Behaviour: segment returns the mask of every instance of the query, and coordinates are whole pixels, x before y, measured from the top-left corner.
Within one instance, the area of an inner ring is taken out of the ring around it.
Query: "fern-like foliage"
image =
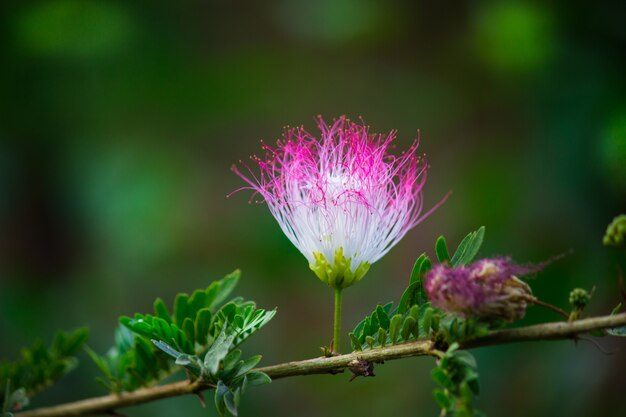
[[[183,366],[191,377],[198,378],[216,388],[215,399],[218,412],[222,415],[236,415],[240,398],[247,385],[256,385],[270,382],[269,376],[258,372],[249,372],[260,362],[260,355],[241,360],[242,352],[237,347],[271,320],[277,311],[257,308],[255,303],[238,297],[228,299],[240,278],[240,271],[235,271],[222,279],[214,282],[203,290],[197,290],[191,294],[177,294],[171,312],[160,298],[155,301],[153,314],[136,314],[132,317],[121,317],[114,347],[103,357],[90,350],[90,355],[104,375],[100,380],[111,392],[130,391],[143,386],[153,385]]]
[[[120,325],[116,331],[114,345],[103,357],[87,347],[87,352],[104,376],[95,379],[112,392],[131,391],[143,386],[149,386],[168,376],[172,370],[171,361],[164,355],[149,341],[142,337],[138,337],[125,327]]]
[[[432,307],[426,300],[422,285],[422,277],[431,267],[431,263],[426,255],[422,254],[415,263],[410,279],[409,285],[402,295],[397,307],[393,309],[393,302],[377,306],[372,314],[364,318],[349,335],[354,350],[364,350],[412,341],[422,338],[428,338],[432,331],[437,331],[441,313]]]
[[[23,348],[20,352],[20,356],[18,360],[11,362],[0,362],[0,403],[2,407],[3,415],[20,409],[28,404],[28,399],[37,393],[52,385],[67,373],[74,369],[78,362],[75,356],[86,343],[89,333],[86,328],[81,328],[69,333],[58,331],[48,349],[41,340],[37,340],[30,348]]]

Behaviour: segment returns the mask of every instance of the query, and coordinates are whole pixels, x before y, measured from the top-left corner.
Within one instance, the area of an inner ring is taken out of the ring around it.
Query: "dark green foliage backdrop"
[[[259,150],[259,139],[274,141],[284,125],[301,123],[314,132],[313,115],[363,117],[377,132],[399,128],[398,150],[405,148],[421,129],[423,147],[432,165],[426,190],[426,205],[433,205],[450,189],[451,199],[371,269],[364,281],[344,294],[345,325],[350,329],[377,303],[399,298],[416,257],[425,250],[432,256],[432,243],[440,233],[454,243],[483,223],[488,228],[482,254],[512,255],[518,262],[539,261],[572,249],[573,253],[538,276],[533,285],[539,297],[565,307],[569,287],[598,287],[588,312],[604,313],[615,306],[618,253],[601,247],[605,224],[626,208],[626,34],[624,2],[589,4],[526,2],[445,4],[440,2],[360,1],[184,2],[52,0],[2,3],[0,15],[0,310],[0,357],[8,359],[40,335],[49,343],[56,329],[90,325],[90,347],[103,354],[111,345],[118,315],[150,310],[153,299],[162,296],[169,306],[175,293],[204,287],[238,267],[243,271],[239,292],[268,310],[278,306],[278,315],[246,348],[246,352],[264,354],[264,364],[316,355],[331,336],[332,298],[278,228],[265,207],[247,203],[249,194],[224,197],[242,182],[228,171],[231,164]],[[609,358],[587,343],[544,343],[477,350],[483,393],[477,405],[490,416],[616,416],[626,382],[624,353]],[[374,377],[347,383],[348,376],[318,376],[281,381],[252,390],[242,402],[243,415],[435,415],[429,358],[385,364]],[[34,399],[37,406],[105,392],[94,380],[97,369],[83,353],[80,367],[58,386]],[[182,398],[131,410],[130,415],[205,415],[196,398]],[[524,323],[552,318],[551,313],[532,308]]]

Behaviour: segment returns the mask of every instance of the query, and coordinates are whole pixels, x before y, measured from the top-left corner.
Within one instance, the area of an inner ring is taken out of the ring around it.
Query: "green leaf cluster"
[[[482,416],[482,413],[474,409],[473,405],[474,397],[479,395],[480,390],[477,369],[477,365],[474,357],[469,352],[458,349],[459,345],[454,342],[448,349],[439,362],[437,367],[432,370],[431,375],[432,379],[436,382],[439,387],[433,391],[433,395],[436,401],[442,410],[441,415],[456,417],[475,417]]]
[[[121,325],[116,329],[114,345],[103,357],[87,347],[87,352],[104,376],[95,379],[112,392],[131,391],[143,386],[148,386],[168,376],[171,372],[171,364],[167,357],[155,348],[151,342],[142,337],[138,337],[125,327]]]
[[[191,296],[185,293],[178,294],[175,298],[172,315],[161,298],[157,299],[154,303],[154,314],[137,314],[133,317],[121,317],[119,322],[133,332],[150,340],[162,341],[174,347],[181,352],[189,354],[194,354],[205,349],[213,341],[213,337],[216,332],[215,327],[219,320],[217,316],[227,309],[232,310],[236,306],[244,304],[243,299],[237,297],[222,307],[222,304],[234,289],[240,278],[240,271],[235,271],[222,279],[212,283],[204,290],[195,290]],[[252,301],[245,304],[255,306]]]
[[[469,317],[464,319],[448,315],[444,315],[440,322],[438,332],[436,336],[439,340],[444,340],[448,346],[454,343],[460,343],[469,340],[487,335],[490,329],[500,327],[505,323],[496,322],[494,321],[486,322],[474,317]]]
[[[61,331],[57,332],[49,348],[47,348],[41,340],[37,340],[30,348],[23,348],[20,352],[20,356],[18,360],[11,362],[0,362],[0,404],[2,404],[2,410],[6,413],[27,404],[28,398],[53,384],[77,366],[77,360],[75,356],[85,344],[88,338],[89,332],[87,328],[80,328],[68,333]]]
[[[482,226],[477,230],[470,233],[464,238],[458,246],[454,254],[450,260],[451,265],[454,267],[463,266],[471,263],[476,256],[484,240],[485,228],[486,227]],[[439,258],[441,263],[444,261]],[[445,239],[444,244],[445,246]]]
[[[383,306],[379,305],[371,314],[363,319],[349,335],[351,340],[353,349],[358,351],[398,344],[429,337],[432,331],[436,332],[441,315],[436,309],[432,308],[426,300],[422,284],[422,277],[431,267],[430,259],[423,253],[415,263],[410,278],[409,285],[403,294],[397,307],[393,309],[393,301]]]
[[[232,415],[236,416],[241,397],[247,386],[267,384],[272,381],[264,372],[252,371],[261,360],[261,355],[256,355],[246,359],[241,359],[243,352],[239,349],[233,349],[233,344],[237,339],[238,331],[224,325],[220,333],[202,359],[197,355],[189,355],[179,352],[162,342],[154,341],[157,346],[176,360],[176,364],[183,366],[192,373],[200,377],[205,382],[215,386],[214,400],[218,413],[222,416]]]
[[[445,315],[442,311],[431,306],[424,291],[423,284],[424,275],[432,268],[432,262],[426,254],[422,254],[417,259],[412,270],[408,285],[395,309],[392,302],[377,306],[375,310],[361,321],[349,335],[354,350],[361,350],[407,342],[424,338],[435,338],[442,339],[449,343],[483,335],[487,330],[487,324],[472,320],[463,320]],[[444,235],[438,238],[435,245],[435,251],[438,261],[456,267],[468,264],[475,258],[483,242],[485,230],[484,226],[468,234],[461,242],[451,258]]]
[[[121,317],[115,345],[105,356],[89,353],[106,378],[101,380],[111,391],[130,391],[159,381],[181,367],[186,369],[190,377],[197,378],[216,388],[215,397],[217,409],[221,415],[235,415],[242,394],[248,385],[257,385],[271,381],[268,376],[259,372],[249,372],[260,362],[260,355],[245,360],[241,359],[242,351],[236,348],[271,320],[276,312],[257,308],[255,303],[239,297],[228,299],[240,278],[240,272],[236,271],[213,283],[203,290],[197,290],[190,295],[182,293],[177,295],[171,312],[160,298],[154,302],[154,314],[136,314],[132,317]]]

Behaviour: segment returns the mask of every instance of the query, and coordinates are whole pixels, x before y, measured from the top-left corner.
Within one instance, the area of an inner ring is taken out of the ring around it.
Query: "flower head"
[[[626,214],[622,214],[615,217],[612,222],[608,226],[605,235],[603,238],[603,244],[606,246],[621,246],[626,245]]]
[[[528,266],[515,265],[510,258],[495,258],[480,260],[468,266],[462,266],[454,268],[444,264],[435,265],[426,275],[424,281],[425,289],[432,304],[446,311],[465,317],[478,317],[492,319],[500,318],[509,321],[514,321],[523,318],[528,304],[533,298],[531,288],[517,277],[539,271],[544,265]]]
[[[344,288],[353,284],[363,277],[371,265],[383,256],[412,228],[434,210],[422,215],[422,189],[426,180],[427,164],[422,156],[417,155],[417,140],[401,155],[394,156],[388,152],[395,137],[395,130],[386,135],[370,133],[366,125],[353,123],[343,116],[329,126],[319,117],[317,122],[322,134],[319,139],[305,131],[302,127],[286,129],[282,139],[273,147],[264,144],[265,158],[252,157],[259,169],[257,173],[244,164],[247,173],[243,173],[234,165],[233,170],[249,184],[241,189],[252,189],[261,195],[285,234],[307,259],[311,268],[320,279],[335,288]]]

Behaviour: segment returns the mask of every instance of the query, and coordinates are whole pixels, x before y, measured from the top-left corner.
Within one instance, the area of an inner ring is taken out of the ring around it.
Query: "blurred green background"
[[[238,267],[244,271],[238,293],[280,312],[270,325],[244,346],[248,353],[262,353],[266,364],[315,356],[331,336],[332,292],[313,276],[305,260],[286,239],[264,205],[248,204],[248,193],[225,196],[243,183],[228,170],[232,163],[260,150],[259,140],[275,141],[285,124],[303,125],[315,133],[314,115],[363,117],[375,132],[399,129],[398,151],[408,146],[419,128],[432,167],[425,191],[426,205],[433,205],[450,189],[453,197],[372,268],[364,281],[345,293],[344,322],[350,328],[378,303],[400,298],[414,260],[423,251],[431,252],[436,236],[444,233],[452,245],[481,224],[488,228],[482,255],[511,255],[520,262],[537,262],[572,249],[573,254],[551,266],[531,283],[538,296],[565,308],[570,287],[597,288],[589,313],[605,313],[617,304],[617,266],[625,256],[601,246],[602,232],[614,215],[626,211],[626,3],[526,2],[411,2],[372,0],[271,1],[265,2],[51,0],[2,3],[0,17],[0,340],[0,359],[15,358],[20,347],[41,336],[49,342],[55,329],[90,325],[90,346],[101,353],[109,349],[118,315],[148,311],[157,295],[171,302],[176,292],[198,289]],[[624,343],[599,340],[606,350],[621,349],[617,355],[607,356],[587,342],[545,342],[477,350],[483,390],[477,406],[491,416],[625,416],[626,354]],[[435,415],[429,359],[418,358],[379,365],[375,377],[347,383],[348,375],[293,378],[248,391],[241,415],[284,416]],[[84,354],[79,369],[33,401],[36,406],[105,393],[94,381],[95,368]],[[128,416],[214,415],[192,397],[169,400],[123,411]],[[523,323],[559,318],[534,306]]]

